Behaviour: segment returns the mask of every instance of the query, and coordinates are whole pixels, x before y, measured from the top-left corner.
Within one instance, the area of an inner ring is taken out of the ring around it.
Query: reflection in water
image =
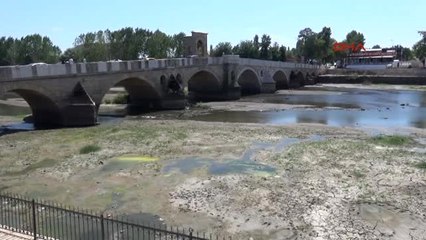
[[[376,90],[344,89],[339,91],[336,95],[324,94],[315,94],[314,90],[311,94],[295,95],[289,94],[285,95],[281,94],[252,96],[241,101],[258,101],[261,97],[265,103],[287,103],[305,105],[313,105],[316,107],[343,107],[343,109],[297,109],[285,110],[278,112],[243,112],[237,111],[233,112],[217,111],[204,115],[195,116],[189,119],[195,120],[208,121],[233,122],[268,123],[273,124],[308,123],[318,123],[333,126],[394,127],[409,127],[426,128],[426,91]],[[358,107],[355,109],[347,106]]]
[[[240,101],[247,102],[282,103],[300,105],[311,105],[315,107],[311,109],[295,109],[278,112],[247,112],[215,111],[207,114],[185,118],[192,120],[226,122],[240,122],[280,124],[303,123],[318,123],[333,126],[392,127],[407,127],[426,128],[426,91],[390,90],[377,90],[349,88],[323,87],[312,87],[305,89],[311,91],[297,90],[287,91],[286,94],[264,94],[245,97]],[[23,115],[31,113],[29,107],[11,106],[0,103],[0,116],[10,116]],[[101,109],[102,114],[111,115],[98,117],[99,123],[115,123],[122,120],[115,116],[123,116],[122,109]],[[0,135],[21,130],[33,130],[32,124],[15,123],[16,124],[0,127]]]

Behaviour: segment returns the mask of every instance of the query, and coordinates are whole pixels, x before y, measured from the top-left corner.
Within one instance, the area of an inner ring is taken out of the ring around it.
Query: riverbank
[[[420,124],[381,125],[354,125],[365,117],[386,113],[387,121],[399,123],[403,115],[415,114],[413,119],[423,119],[424,99],[423,90],[412,91],[412,86],[368,85],[310,86],[301,90],[280,90],[275,94],[250,96],[234,102],[202,103],[182,111],[153,112],[139,116],[130,116],[91,127],[32,131],[16,133],[0,136],[0,190],[53,201],[82,208],[92,209],[105,214],[138,216],[138,220],[159,222],[219,234],[232,235],[234,239],[348,239],[422,239],[426,234],[426,129]],[[340,127],[331,126],[337,119],[332,118],[319,124],[311,123],[287,123],[277,126],[274,114],[291,115],[295,110],[317,115],[339,112],[346,122]],[[195,121],[190,119],[212,115],[215,121]],[[20,118],[0,116],[0,125]],[[240,117],[234,123],[233,114]],[[109,104],[108,108],[120,108]]]
[[[426,69],[422,68],[417,68],[415,69],[412,68],[408,69],[395,69],[373,70],[364,70],[342,69],[338,69],[326,70],[323,74],[319,75],[316,79],[318,83],[329,84],[359,84],[363,83],[376,84],[389,84],[412,85],[426,85]]]
[[[426,200],[423,164],[426,160],[422,149],[426,148],[426,131],[419,129],[410,129],[409,135],[397,141],[375,138],[358,129],[348,128],[335,128],[312,124],[302,124],[286,126],[275,126],[260,124],[222,123],[170,120],[125,120],[113,125],[103,125],[86,128],[48,130],[18,133],[1,136],[0,189],[25,195],[110,213],[134,213],[138,211],[159,215],[167,224],[191,227],[203,231],[224,232],[235,235],[234,239],[272,239],[297,236],[301,239],[309,239],[359,236],[368,239],[376,237],[393,236],[400,239],[408,233],[414,236],[423,236],[426,211],[423,200]],[[253,152],[248,162],[238,161],[248,152]],[[224,169],[218,173],[212,170],[212,165]],[[87,154],[81,150],[90,146]]]

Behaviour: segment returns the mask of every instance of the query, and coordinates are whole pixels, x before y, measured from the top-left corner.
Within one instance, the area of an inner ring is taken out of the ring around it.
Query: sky
[[[366,41],[365,47],[370,48],[378,43],[382,47],[388,47],[399,44],[405,47],[412,47],[422,36],[417,32],[421,30],[426,31],[426,0],[418,0],[277,0],[262,1],[244,0],[107,0],[75,0],[71,1],[39,0],[3,0],[1,4],[0,27],[0,36],[20,38],[30,34],[37,33],[50,38],[54,44],[60,47],[63,51],[73,46],[75,38],[82,33],[93,32],[106,29],[115,30],[125,27],[141,28],[153,30],[160,30],[168,34],[175,34],[181,32],[190,35],[192,31],[208,32],[208,44],[214,46],[220,42],[231,42],[233,46],[244,40],[253,39],[254,35],[269,34],[273,41],[291,48],[295,47],[299,31],[308,27],[319,33],[324,26],[331,28],[333,38],[341,42],[349,31],[355,30],[364,34]]]

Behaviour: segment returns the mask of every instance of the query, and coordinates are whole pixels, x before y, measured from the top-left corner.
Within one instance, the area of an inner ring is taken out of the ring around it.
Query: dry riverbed
[[[188,227],[203,231],[232,235],[234,239],[340,239],[424,239],[426,226],[426,158],[424,150],[426,146],[426,131],[421,129],[409,129],[405,131],[408,135],[400,137],[373,137],[362,130],[344,127],[336,128],[312,124],[303,124],[280,126],[240,123],[218,123],[171,120],[134,120],[129,119],[113,124],[104,124],[94,127],[23,132],[0,136],[0,190],[41,198],[113,214],[128,214],[143,212],[159,215],[167,224]]]

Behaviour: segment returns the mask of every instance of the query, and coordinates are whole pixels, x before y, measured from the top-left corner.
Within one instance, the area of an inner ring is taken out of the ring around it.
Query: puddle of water
[[[395,210],[382,206],[371,204],[360,204],[358,207],[361,218],[366,221],[373,226],[376,226],[375,230],[385,234],[392,235],[394,239],[402,240],[407,239],[421,239],[415,237],[424,237],[426,233],[426,222],[420,218],[411,215],[407,213],[402,213]]]
[[[216,175],[223,175],[235,173],[251,174],[258,175],[272,175],[277,170],[273,167],[251,161],[239,160],[235,160],[228,162],[220,162],[216,161],[212,162],[212,163],[208,169],[209,174]]]
[[[34,125],[31,123],[19,122],[21,123],[17,123],[5,125],[0,126],[0,136],[13,133],[25,131],[31,131],[35,130]]]
[[[167,165],[164,166],[162,170],[165,173],[169,173],[173,171],[174,170],[178,170],[184,174],[188,174],[196,170],[201,168],[205,168],[211,165],[212,159],[207,159],[196,157],[189,157],[187,158],[186,158],[175,160],[171,163]]]
[[[284,138],[276,143],[268,142],[254,142],[243,154],[239,159],[226,159],[222,160],[201,158],[199,157],[189,157],[175,160],[171,163],[163,167],[162,171],[167,174],[176,170],[182,173],[187,174],[199,169],[206,169],[209,174],[214,175],[223,175],[236,173],[237,174],[250,174],[262,176],[269,176],[275,174],[276,170],[274,167],[257,162],[253,159],[260,150],[270,149],[276,152],[281,152],[290,145],[305,141],[319,141],[324,140],[324,137],[317,135],[313,135],[306,139],[290,138]]]
[[[163,167],[162,171],[167,174],[177,170],[178,171],[185,174],[188,174],[196,170],[202,169],[202,168],[206,169],[209,174],[213,175],[240,174],[268,175],[275,173],[275,168],[270,166],[254,162],[255,161],[239,160],[222,160],[222,161],[211,159],[202,158],[194,157],[189,157],[187,158],[175,160],[170,164]]]
[[[151,162],[158,161],[159,159],[159,158],[147,156],[123,156],[116,158],[121,161],[129,161],[146,162]]]

